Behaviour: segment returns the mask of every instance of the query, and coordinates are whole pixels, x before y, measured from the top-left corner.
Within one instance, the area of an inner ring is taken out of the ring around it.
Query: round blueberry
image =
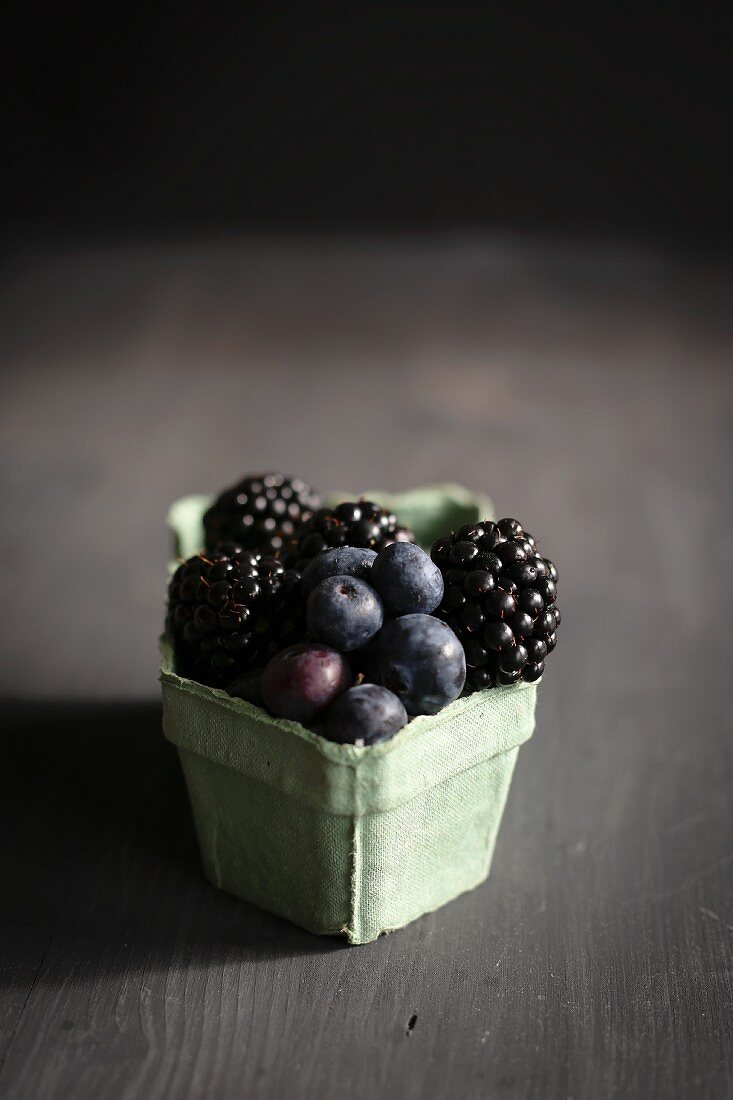
[[[352,684],[352,675],[344,656],[327,646],[302,643],[285,649],[272,658],[266,667],[261,680],[261,692],[266,707],[272,715],[306,723],[312,721],[318,712],[324,708]]]
[[[404,615],[414,613],[430,614],[440,604],[444,591],[443,577],[440,569],[422,549],[412,543],[396,542],[382,548],[374,561],[369,581],[381,596],[386,609],[393,615]]]
[[[306,609],[307,623],[315,638],[343,652],[354,650],[364,645],[381,629],[384,616],[382,601],[376,591],[364,581],[350,576],[333,576],[326,578],[315,587],[308,598]]]
[[[371,568],[377,554],[374,550],[360,547],[342,546],[321,551],[308,565],[302,576],[302,592],[305,600],[321,581],[330,576],[351,576],[368,580]]]
[[[329,740],[343,744],[370,745],[390,738],[406,725],[408,719],[404,705],[397,696],[386,688],[375,684],[362,684],[351,688],[336,699],[327,712],[324,733]]]
[[[410,614],[397,618],[384,627],[376,643],[375,679],[398,695],[409,714],[435,714],[460,695],[465,683],[466,673],[465,654],[460,641],[448,625],[433,616],[418,614]]]

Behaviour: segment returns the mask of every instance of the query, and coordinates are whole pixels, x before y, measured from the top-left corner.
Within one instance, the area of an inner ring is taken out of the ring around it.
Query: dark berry
[[[505,617],[515,611],[517,607],[517,603],[514,596],[510,593],[497,588],[487,594],[483,602],[484,609],[490,615],[496,618]]]
[[[314,638],[343,652],[355,650],[366,644],[382,627],[384,615],[382,600],[376,591],[364,581],[350,576],[330,576],[320,582],[308,597],[306,614],[308,626]]]
[[[534,635],[537,637],[544,637],[555,632],[556,626],[556,618],[553,609],[548,608],[541,612],[536,619],[534,629]]]
[[[518,593],[517,600],[517,604],[521,610],[534,617],[538,615],[543,608],[544,604],[541,595],[535,589],[529,588],[525,588]]]
[[[302,479],[286,477],[276,472],[245,478],[219,495],[203,517],[206,547],[210,550],[228,540],[234,540],[246,549],[280,551],[286,541],[292,538],[297,525],[306,520],[321,503],[320,497]]]
[[[529,683],[536,682],[541,676],[544,670],[544,661],[538,662],[531,662],[525,665],[522,670],[521,677],[524,681]]]
[[[262,676],[261,689],[264,702],[268,710],[275,716],[305,723],[311,722],[319,712],[350,687],[352,680],[351,670],[344,657],[333,649],[326,646],[314,644],[300,644],[286,649],[272,658]]]
[[[453,541],[456,543],[466,541],[477,543],[482,539],[485,533],[485,526],[482,524],[467,524],[462,527],[455,533]]]
[[[532,562],[522,561],[518,561],[507,566],[506,572],[509,577],[515,584],[518,590],[523,587],[531,586],[537,579],[537,571],[536,567]]]
[[[476,559],[472,563],[472,567],[477,570],[489,571],[495,576],[499,574],[503,568],[502,562],[496,554],[492,552],[482,550]]]
[[[256,706],[263,707],[264,703],[262,695],[261,684],[264,668],[257,668],[250,671],[227,686],[227,692],[230,696],[241,699]]]
[[[450,586],[446,591],[441,605],[443,609],[449,612],[453,612],[457,610],[465,604],[466,598],[462,586],[456,584]]]
[[[547,650],[548,654],[553,651],[557,643],[557,637],[555,633],[548,635],[545,641],[546,641]]]
[[[431,558],[439,567],[443,568],[448,565],[450,551],[452,547],[452,540],[449,536],[438,540],[434,543],[431,549]]]
[[[519,672],[527,662],[528,656],[528,651],[523,645],[519,644],[511,648],[501,651],[500,664],[500,670],[505,673],[512,673]]]
[[[485,521],[482,525],[484,532],[481,540],[481,549],[485,551],[491,551],[499,544],[505,540],[495,523],[491,521]]]
[[[498,521],[497,526],[501,534],[507,539],[511,539],[517,536],[523,536],[523,531],[521,524],[515,519],[509,518],[505,518]]]
[[[509,576],[505,572],[497,577],[497,586],[504,591],[514,594],[518,593],[518,584]]]
[[[378,683],[392,691],[400,698],[409,714],[435,714],[461,694],[466,679],[466,664],[464,650],[458,638],[446,624],[433,616],[417,614],[410,614],[395,619],[384,627],[375,644],[374,677]]]
[[[383,687],[373,684],[360,684],[349,689],[337,698],[327,711],[324,731],[324,735],[330,740],[338,743],[365,746],[387,740],[405,726],[408,720],[404,705],[394,693]]]
[[[504,566],[509,566],[517,562],[521,562],[525,560],[527,556],[525,550],[514,541],[508,541],[499,545],[496,550],[496,554]]]
[[[486,622],[482,632],[482,638],[486,647],[491,650],[502,651],[515,645],[515,637],[511,628],[508,623],[502,620]]]
[[[482,570],[473,570],[465,575],[463,583],[463,588],[467,595],[473,598],[480,598],[484,596],[494,588],[496,583],[492,573]]]
[[[484,615],[479,604],[473,603],[466,603],[460,610],[457,615],[458,621],[465,630],[469,633],[475,633],[482,625],[484,621]]]
[[[547,604],[551,604],[555,601],[557,593],[557,588],[554,581],[548,578],[539,578],[536,583],[535,587]]]
[[[473,637],[463,638],[463,644],[466,657],[467,666],[474,668],[484,665],[488,657],[488,652],[477,638]]]
[[[547,646],[545,641],[540,638],[533,637],[526,639],[525,644],[528,655],[529,662],[539,662],[544,660],[547,654]]]
[[[317,585],[328,576],[352,576],[368,581],[372,565],[377,555],[375,551],[370,549],[345,546],[325,550],[320,553],[309,563],[302,576],[302,585],[303,597],[306,599]]]
[[[410,531],[398,525],[396,517],[390,512],[369,501],[343,502],[333,509],[321,508],[297,528],[293,536],[284,546],[283,555],[286,564],[303,571],[311,559],[325,549],[348,546],[369,549],[376,551],[393,542],[414,542],[414,537]]]
[[[196,556],[177,569],[170,586],[166,627],[174,642],[176,669],[179,674],[213,687],[224,687],[256,667],[264,665],[277,650],[302,638],[306,628],[299,573],[285,574],[279,562],[231,543]]]
[[[479,556],[479,549],[473,542],[463,541],[454,544],[449,554],[449,561],[453,566],[461,568],[469,568],[473,562]]]
[[[411,543],[393,543],[383,548],[378,554],[372,567],[369,582],[380,595],[387,611],[392,615],[404,615],[414,613],[430,614],[439,606],[444,594],[444,582],[440,569],[422,549]]]
[[[515,636],[522,639],[529,638],[532,634],[534,623],[530,615],[521,611],[517,611],[506,617],[506,622],[510,627]]]
[[[526,667],[528,683],[539,677],[547,654],[555,643],[555,631],[559,619],[554,615],[557,572],[553,564],[538,552],[536,541],[515,519],[505,518],[496,523],[489,520],[464,526],[451,537],[446,536],[435,542],[432,556],[443,573],[446,584],[444,597],[435,615],[449,623],[463,644],[469,668],[466,689],[468,693],[499,683],[515,683]]]

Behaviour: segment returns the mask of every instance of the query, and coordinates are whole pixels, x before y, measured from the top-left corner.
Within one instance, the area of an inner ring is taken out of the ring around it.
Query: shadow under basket
[[[435,715],[415,718],[391,740],[369,747],[333,744],[296,722],[275,719],[257,707],[177,675],[170,639],[161,639],[164,734],[177,746],[185,775],[206,875],[213,884],[318,934],[343,935],[352,944],[365,943],[402,926],[480,884],[488,874],[519,747],[533,733],[537,684],[491,689],[458,700]],[[438,535],[490,515],[490,502],[455,486],[438,486],[398,495],[370,493],[369,497],[392,508],[426,546]],[[209,498],[191,496],[175,504],[170,515],[179,551],[190,556],[203,543],[201,519]]]

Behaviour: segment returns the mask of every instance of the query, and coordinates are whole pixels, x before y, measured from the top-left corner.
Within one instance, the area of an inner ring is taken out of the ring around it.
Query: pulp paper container
[[[537,684],[522,684],[480,692],[456,701],[436,715],[415,718],[391,740],[365,748],[333,744],[298,723],[273,718],[257,707],[176,675],[170,639],[161,641],[164,733],[177,746],[185,775],[206,875],[215,885],[318,934],[344,935],[351,944],[365,943],[402,926],[481,883],[487,877],[520,743],[533,733]],[[400,495],[369,494],[369,498],[392,507],[425,546],[442,533],[490,514],[490,503],[454,486],[439,486]],[[188,556],[202,547],[202,516],[210,498],[189,496],[172,507],[170,518],[180,555]]]

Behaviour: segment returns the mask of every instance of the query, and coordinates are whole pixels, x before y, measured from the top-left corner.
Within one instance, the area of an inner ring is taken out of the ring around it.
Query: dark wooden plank
[[[234,244],[175,249],[16,256],[1,304],[6,367],[0,425],[4,570],[1,687],[5,694],[0,802],[3,896],[0,906],[0,1094],[8,1097],[392,1096],[725,1097],[733,1087],[733,837],[728,564],[731,385],[729,289],[719,274],[644,255],[475,243],[381,245]],[[378,943],[355,949],[315,938],[210,888],[202,878],[176,755],[159,735],[154,670],[166,541],[160,517],[175,494],[220,485],[243,469],[265,465],[301,472],[320,485],[399,487],[448,476],[493,493],[499,508],[526,520],[561,567],[562,638],[542,689],[537,736],[522,750],[490,880],[484,887]]]

